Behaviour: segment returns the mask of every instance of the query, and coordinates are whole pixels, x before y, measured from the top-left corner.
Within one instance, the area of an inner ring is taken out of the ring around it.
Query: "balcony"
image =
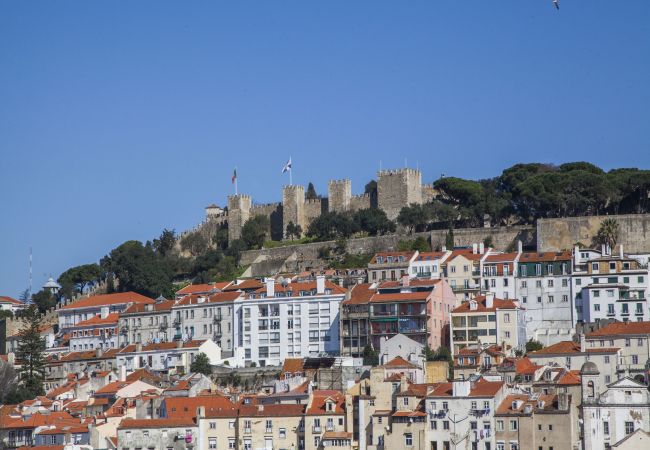
[[[159,327],[159,328],[161,331],[165,331],[168,327],[168,323],[166,322],[162,322]]]
[[[224,318],[220,315],[215,315],[213,319],[213,323],[216,323],[214,324],[221,322],[223,319]]]
[[[181,321],[180,317],[176,317],[173,322],[173,324],[176,328],[177,327],[181,325]]]

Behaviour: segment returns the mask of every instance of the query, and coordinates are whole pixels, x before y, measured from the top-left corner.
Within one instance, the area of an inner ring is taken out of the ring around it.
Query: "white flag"
[[[291,158],[292,157],[290,157],[287,163],[283,166],[282,173],[284,173],[291,170],[292,165]]]

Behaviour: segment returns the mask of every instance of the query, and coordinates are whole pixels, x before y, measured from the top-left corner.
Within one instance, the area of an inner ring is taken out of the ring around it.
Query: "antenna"
[[[29,250],[29,288],[27,302],[31,301],[32,293],[32,258],[32,248],[30,245]]]

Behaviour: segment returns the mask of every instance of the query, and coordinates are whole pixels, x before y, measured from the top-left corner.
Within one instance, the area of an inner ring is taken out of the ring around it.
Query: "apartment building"
[[[650,359],[650,349],[648,340],[650,336],[650,322],[616,322],[584,335],[584,348],[588,350],[607,348],[620,348],[619,360],[611,363],[616,367],[617,379],[627,376],[644,380],[646,376],[647,364]]]
[[[574,400],[567,394],[551,395],[529,394],[513,394],[506,397],[497,408],[495,415],[495,437],[497,450],[580,450],[580,431],[577,427],[577,410],[571,404]]]
[[[443,276],[443,265],[446,259],[453,252],[443,249],[443,251],[437,252],[419,252],[410,265],[408,271],[409,276],[413,278],[436,279]]]
[[[496,298],[513,299],[517,298],[516,291],[516,278],[517,262],[522,252],[500,253],[491,253],[487,255],[483,261],[482,270],[482,287],[484,292],[493,292]]]
[[[111,294],[97,295],[81,299],[62,307],[58,310],[59,332],[65,332],[73,326],[80,322],[105,313],[121,313],[131,304],[154,304],[155,300],[133,292],[125,292]]]
[[[104,349],[115,348],[118,346],[118,334],[117,329],[119,313],[108,313],[109,307],[103,307],[99,316],[94,316],[86,320],[81,321],[68,329],[70,335],[69,342],[69,348],[71,351],[92,350],[96,348]]]
[[[405,275],[409,275],[409,269],[419,255],[419,251],[407,251],[403,252],[384,252],[376,253],[368,263],[368,282],[394,281],[400,279]]]
[[[339,333],[339,309],[347,291],[343,288],[325,280],[324,276],[318,276],[316,281],[291,283],[286,279],[282,284],[268,278],[264,286],[234,300],[234,319],[235,323],[233,341],[235,345],[244,348],[244,359],[249,364],[254,362],[262,366],[279,366],[285,358],[315,356],[323,354],[338,354],[340,346]]]
[[[119,345],[123,346],[131,344],[137,344],[157,342],[167,342],[172,339],[171,324],[171,308],[175,301],[158,298],[153,304],[149,303],[145,304],[141,303],[133,304],[120,314],[119,323]]]
[[[527,337],[541,342],[545,345],[550,345],[561,341],[570,340],[575,331],[574,326],[575,320],[571,300],[571,289],[572,255],[570,251],[565,252],[521,253],[517,262],[516,287],[515,296],[521,303],[522,308],[526,308],[526,331]]]
[[[210,339],[219,345],[222,349],[224,357],[229,357],[234,355],[235,346],[234,335],[235,322],[234,307],[236,301],[244,299],[245,295],[242,291],[231,291],[227,292],[220,292],[209,295],[187,295],[176,302],[171,310],[174,333],[174,339],[190,339],[205,340]]]
[[[485,295],[469,300],[453,310],[451,314],[451,349],[455,356],[461,349],[470,345],[506,345],[503,350],[506,354],[509,350],[520,349],[524,346],[526,341],[525,310],[519,306],[517,301],[494,298],[494,293],[486,293]]]
[[[483,243],[479,244],[475,244],[470,248],[454,249],[445,259],[443,263],[443,272],[446,279],[456,295],[458,302],[464,301],[477,296],[481,290],[481,263],[489,255],[489,249],[486,253]]]
[[[194,418],[190,416],[178,418],[168,419],[136,419],[126,418],[122,420],[117,428],[117,444],[120,449],[125,450],[131,450],[147,448],[164,449],[188,448],[193,447],[197,444],[198,432],[198,427]]]
[[[587,252],[578,248],[574,249],[574,267],[572,278],[576,316],[577,321],[586,322],[595,322],[601,319],[614,319],[620,321],[650,321],[650,314],[647,303],[649,274],[647,265],[642,265],[639,261],[624,254],[622,245],[617,255],[608,254],[605,249],[599,253],[592,251]]]
[[[365,347],[371,342],[369,318],[370,299],[376,292],[376,284],[362,283],[351,288],[345,299],[341,304],[340,313],[341,355],[344,356],[361,357]]]
[[[234,282],[229,281],[224,282],[220,282],[203,284],[191,284],[184,287],[178,290],[175,295],[177,301],[184,297],[188,295],[197,295],[208,296],[222,291]]]
[[[612,448],[639,429],[645,431],[650,430],[650,394],[646,384],[627,377],[621,379],[606,386],[601,386],[599,370],[595,363],[587,362],[581,367],[582,409],[584,445],[585,449],[603,449]]]

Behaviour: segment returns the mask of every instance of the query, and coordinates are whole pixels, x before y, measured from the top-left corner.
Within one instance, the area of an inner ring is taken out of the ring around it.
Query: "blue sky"
[[[650,167],[650,2],[644,0],[623,2],[562,0],[559,12],[549,0],[468,1],[174,2],[0,2],[0,295],[16,296],[27,286],[28,248],[33,246],[35,286],[71,266],[95,261],[126,239],[153,239],[164,227],[185,230],[203,219],[203,206],[213,202],[223,205],[232,188],[230,177],[234,166],[238,167],[240,192],[250,193],[257,202],[278,201],[287,176],[279,171],[290,154],[294,161],[294,183],[314,182],[319,193],[326,193],[327,179],[351,177],[354,191],[359,193],[380,167],[419,166],[427,183],[444,174],[475,178],[492,177],[516,162],[589,160],[603,167]]]

